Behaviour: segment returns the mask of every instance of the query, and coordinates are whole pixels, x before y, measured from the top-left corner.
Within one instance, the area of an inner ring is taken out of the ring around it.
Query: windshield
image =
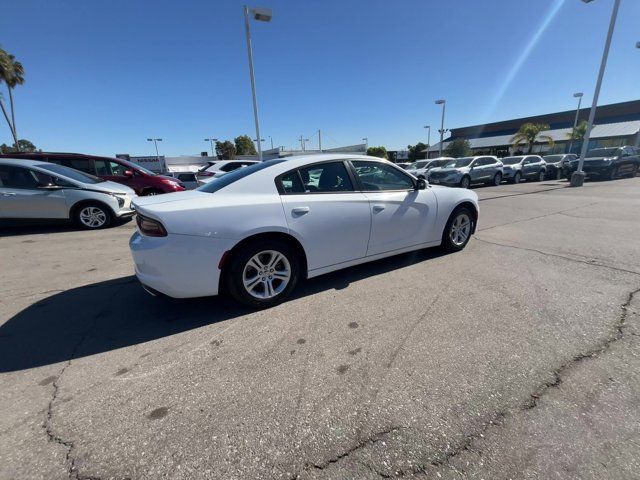
[[[523,157],[506,157],[502,159],[501,160],[504,165],[510,165],[519,164],[523,159]]]
[[[552,163],[556,163],[561,161],[563,157],[563,155],[548,155],[543,157],[543,159],[547,162]]]
[[[443,168],[457,168],[469,166],[469,165],[473,159],[473,157],[464,157],[457,159],[448,161],[444,166]]]
[[[43,163],[41,164],[37,164],[37,167],[68,178],[82,183],[91,184],[100,183],[106,181],[106,180],[100,178],[74,169],[60,165],[51,163]]]
[[[253,173],[285,161],[285,160],[278,159],[255,163],[246,167],[237,169],[220,177],[214,179],[197,189],[202,192],[213,193],[236,181],[245,177]]]
[[[123,159],[118,158],[118,162],[119,162],[131,168],[129,169],[142,171],[148,175],[152,175],[153,176],[157,175],[156,173],[137,164],[128,161]]]
[[[603,157],[610,157],[617,156],[618,154],[619,149],[617,148],[602,148],[598,149],[594,149],[587,153],[586,158]]]
[[[415,170],[423,168],[428,164],[428,161],[418,161],[414,162],[407,167],[407,170]]]

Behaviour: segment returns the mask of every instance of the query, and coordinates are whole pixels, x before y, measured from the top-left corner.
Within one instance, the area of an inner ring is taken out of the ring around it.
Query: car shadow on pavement
[[[239,318],[253,311],[224,296],[180,300],[163,297],[152,297],[143,290],[134,275],[68,290],[43,299],[24,309],[0,326],[0,372],[10,372],[47,365],[139,344],[215,323]],[[346,288],[352,282],[430,260],[444,254],[439,248],[434,248],[396,256],[343,270],[302,282],[294,292],[293,299],[304,297],[326,290]]]
[[[0,238],[5,237],[40,234],[58,233],[67,232],[86,231],[70,221],[53,221],[49,220],[45,221],[25,220],[0,220]],[[117,220],[113,227],[117,227],[130,222],[131,218]]]

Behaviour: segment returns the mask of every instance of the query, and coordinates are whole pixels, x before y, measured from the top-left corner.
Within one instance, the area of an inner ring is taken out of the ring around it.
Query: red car
[[[139,196],[152,195],[181,191],[185,190],[184,185],[175,178],[160,175],[130,162],[118,158],[104,157],[72,153],[36,152],[4,154],[0,157],[39,160],[62,165],[108,180],[123,184],[133,189]]]

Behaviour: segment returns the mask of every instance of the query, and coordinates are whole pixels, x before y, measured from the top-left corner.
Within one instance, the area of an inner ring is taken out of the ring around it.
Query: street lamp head
[[[438,99],[440,100],[436,100],[435,103],[436,104],[444,104],[445,102],[445,100],[443,99]]]
[[[426,125],[422,128],[429,128],[430,129],[431,128],[430,125]]]
[[[146,140],[150,142],[154,140],[151,138],[146,138],[148,139]]]
[[[269,22],[272,18],[272,10],[267,8],[257,7],[253,9],[250,10],[254,19],[258,21]]]
[[[637,41],[635,47],[640,49],[640,41]]]
[[[585,3],[590,3],[594,0],[581,0]]]
[[[583,96],[583,93],[581,92],[576,92],[578,93],[574,93],[573,96],[575,98],[579,98]]]

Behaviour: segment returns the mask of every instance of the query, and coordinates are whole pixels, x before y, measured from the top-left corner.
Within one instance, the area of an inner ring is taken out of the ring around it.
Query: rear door
[[[0,165],[0,215],[5,218],[28,219],[67,219],[69,211],[63,189],[43,189],[44,185],[55,183],[53,177],[28,168],[10,165]]]
[[[353,160],[352,164],[361,188],[369,201],[371,212],[371,233],[368,244],[367,255],[375,255],[434,241],[438,236],[434,229],[434,224],[437,204],[432,189],[416,190],[413,179],[407,174],[391,165],[380,162]]]
[[[369,202],[364,194],[355,190],[354,181],[344,161],[323,162],[287,172],[276,179],[289,229],[301,240],[307,255],[308,269],[311,275],[314,270],[361,258],[366,255],[371,225],[371,216]]]

